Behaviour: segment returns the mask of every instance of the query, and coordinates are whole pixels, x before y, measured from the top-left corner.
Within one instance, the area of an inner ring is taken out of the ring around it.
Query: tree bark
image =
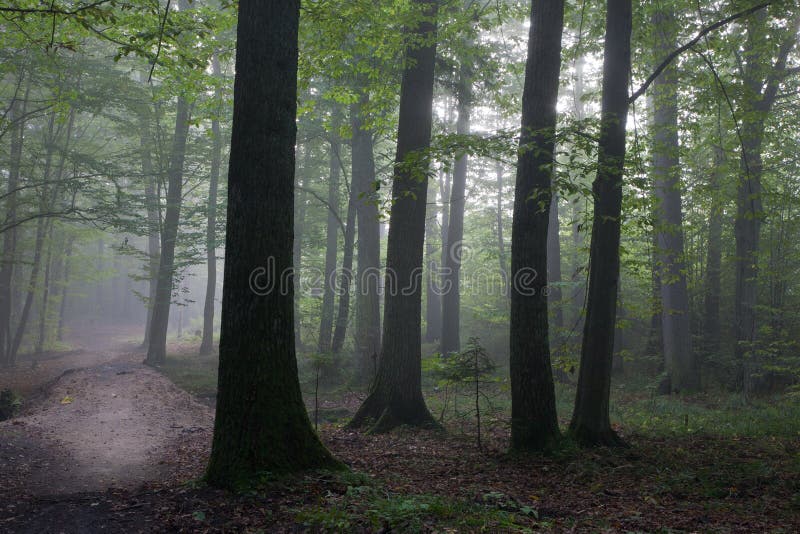
[[[213,352],[213,338],[217,269],[216,246],[217,248],[216,232],[217,202],[222,152],[222,142],[219,116],[214,116],[211,122],[212,138],[212,150],[209,183],[209,193],[207,209],[206,246],[207,279],[204,306],[202,340],[199,350],[199,354],[209,354]],[[221,72],[219,60],[215,52],[212,58],[212,72],[215,78],[221,78]],[[219,103],[218,114],[221,110],[221,95],[218,87],[215,91],[215,98]]]
[[[147,254],[148,290],[147,311],[144,338],[142,347],[146,349],[149,345],[153,308],[155,304],[160,260],[160,235],[161,231],[160,200],[153,168],[152,155],[153,146],[150,136],[150,109],[148,105],[143,109],[140,119],[140,148],[142,172],[145,181],[144,188],[147,222]]]
[[[677,72],[674,63],[666,67],[651,85],[653,105],[653,168],[654,187],[657,204],[656,208],[657,252],[660,268],[660,280],[662,335],[665,366],[673,391],[695,392],[699,386],[699,377],[692,345],[689,303],[684,255],[683,220],[679,160]],[[674,13],[664,8],[653,13],[651,23],[656,35],[655,54],[657,60],[667,56],[676,46]]]
[[[563,0],[532,0],[528,52],[522,103],[522,122],[514,202],[511,254],[510,365],[512,411],[511,420],[511,449],[523,451],[551,448],[560,435],[556,413],[554,385],[550,358],[547,291],[547,241],[555,155],[556,106],[560,73],[564,6]]]
[[[710,186],[712,199],[709,217],[709,227],[707,257],[705,299],[704,298],[705,318],[704,338],[708,352],[712,354],[719,352],[721,339],[720,314],[721,279],[722,237],[723,215],[721,193],[720,189],[726,166],[724,149],[719,145],[714,147],[714,167],[711,172]]]
[[[623,174],[626,149],[626,123],[628,111],[628,87],[630,76],[630,40],[632,20],[632,0],[607,0],[607,6],[602,88],[601,119],[597,174],[593,183],[594,209],[590,254],[590,268],[587,306],[575,407],[569,431],[581,446],[618,445],[623,443],[610,426],[609,402],[620,263],[619,255]]]
[[[266,472],[277,473],[337,465],[311,428],[300,390],[294,344],[294,285],[290,276],[285,284],[281,279],[292,270],[295,153],[299,0],[269,1],[239,0],[234,111],[228,179],[228,203],[217,406],[212,451],[205,479],[213,486],[235,489],[246,487]]]
[[[357,385],[368,385],[375,376],[375,365],[381,344],[379,288],[380,274],[380,227],[373,147],[373,133],[364,126],[364,109],[368,102],[368,95],[363,93],[359,102],[352,105],[350,110],[352,137],[352,187],[356,193],[356,209],[358,232],[356,291],[356,330],[355,335],[356,349],[355,353],[356,365],[355,381]]]
[[[437,0],[413,0],[412,4],[421,10],[422,17],[416,28],[407,32],[413,40],[406,47],[406,64],[402,74],[397,148],[392,195],[393,202],[387,247],[387,267],[384,314],[383,347],[378,364],[377,375],[370,392],[350,423],[354,428],[374,421],[373,432],[386,431],[403,424],[414,426],[436,426],[435,421],[425,405],[421,387],[421,289],[427,195],[428,150],[431,138],[435,52]]]
[[[339,295],[338,306],[332,341],[331,349],[335,357],[339,355],[343,348],[349,323],[352,279],[356,220],[356,205],[358,201],[353,184],[351,182],[347,211],[345,231],[343,246],[342,268],[339,278]],[[338,366],[338,361],[333,364]]]

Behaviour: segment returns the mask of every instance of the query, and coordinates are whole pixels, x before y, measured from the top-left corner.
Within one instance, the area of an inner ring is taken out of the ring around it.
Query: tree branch
[[[666,58],[653,72],[646,80],[628,99],[629,104],[633,103],[637,99],[643,95],[656,78],[680,55],[694,46],[706,35],[738,19],[752,14],[772,4],[772,1],[768,1],[737,13],[708,26],[704,28],[691,40],[682,46],[670,53]]]

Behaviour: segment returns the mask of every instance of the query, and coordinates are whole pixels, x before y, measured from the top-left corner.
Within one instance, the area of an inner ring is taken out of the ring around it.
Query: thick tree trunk
[[[282,284],[279,279],[292,270],[295,154],[299,1],[240,0],[234,95],[234,113],[228,181],[228,203],[217,406],[212,449],[206,480],[213,486],[236,489],[247,486],[266,472],[277,473],[338,465],[327,452],[310,425],[299,386],[294,341],[294,283]]]
[[[341,142],[338,131],[338,122],[335,118],[336,112],[334,112],[334,119],[331,125],[330,140],[329,167],[328,200],[326,235],[326,242],[323,287],[323,292],[317,350],[321,354],[331,353],[331,339],[334,316],[335,293],[334,289],[337,264],[338,240],[338,227],[340,167],[339,153],[341,149]]]
[[[679,160],[677,75],[674,64],[670,64],[651,85],[653,108],[653,168],[654,188],[657,202],[656,209],[657,252],[660,264],[662,337],[665,366],[673,391],[696,391],[699,386],[699,377],[692,345],[688,291],[685,271],[682,206]],[[651,22],[656,34],[655,55],[658,62],[676,47],[674,14],[667,10],[654,13]]]
[[[531,20],[522,107],[522,124],[515,190],[511,256],[510,369],[512,405],[511,432],[511,447],[515,450],[539,450],[551,447],[560,435],[555,404],[555,393],[550,359],[547,287],[547,243],[555,154],[556,105],[558,94],[564,9],[563,0],[533,0],[531,4]]]
[[[381,336],[379,290],[380,274],[380,227],[373,147],[373,133],[363,126],[363,111],[368,101],[368,96],[364,94],[358,103],[352,105],[350,110],[352,134],[352,187],[356,193],[356,208],[358,232],[356,296],[355,360],[356,364],[355,383],[361,386],[369,384],[375,376],[377,356],[380,352]]]
[[[213,350],[213,339],[216,285],[217,280],[216,235],[217,202],[222,152],[222,142],[219,118],[215,116],[212,120],[211,124],[213,143],[212,149],[207,213],[206,246],[207,279],[204,306],[202,340],[199,350],[200,354],[210,354]],[[215,52],[212,58],[212,67],[213,75],[217,78],[221,78],[221,72],[219,60]],[[221,96],[218,88],[214,97],[219,101]]]
[[[422,20],[408,35],[417,42],[409,43],[406,52],[406,64],[402,76],[396,161],[392,194],[393,204],[388,238],[383,340],[382,353],[378,363],[377,375],[370,392],[351,422],[351,426],[362,426],[374,420],[373,431],[385,431],[402,424],[417,426],[435,426],[435,421],[426,407],[421,388],[421,289],[427,195],[428,150],[431,137],[433,92],[436,49],[436,0],[413,0],[413,4],[422,11]]]
[[[632,0],[607,0],[602,92],[600,140],[598,146],[598,170],[593,185],[594,209],[590,255],[590,268],[587,306],[575,407],[569,430],[578,443],[584,446],[601,445],[618,445],[622,442],[610,426],[609,402],[620,263],[619,255],[623,174],[626,149],[626,123],[628,111],[628,87],[630,76],[630,40],[632,20]]]
[[[168,178],[167,202],[161,238],[161,251],[159,261],[158,279],[150,329],[150,336],[145,364],[155,366],[162,365],[166,359],[166,343],[175,271],[174,258],[179,227],[182,198],[183,170],[189,124],[189,103],[182,95],[177,98],[177,109]]]
[[[466,154],[459,154],[456,159],[453,174],[452,188],[449,199],[449,215],[447,241],[442,243],[445,248],[443,267],[442,315],[441,346],[440,351],[442,355],[460,352],[460,274],[463,243],[466,184],[468,165],[468,158]],[[457,135],[468,135],[470,131],[470,118],[472,94],[471,66],[465,63],[461,64],[457,93],[458,115],[456,130]]]

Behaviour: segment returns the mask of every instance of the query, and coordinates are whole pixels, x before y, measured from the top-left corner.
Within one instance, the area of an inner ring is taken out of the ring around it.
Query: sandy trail
[[[115,350],[87,350],[65,358],[68,364],[90,363],[88,367],[65,371],[26,405],[21,416],[0,424],[0,494],[58,495],[105,490],[111,488],[134,488],[148,481],[163,479],[176,471],[174,453],[187,438],[197,433],[211,433],[214,413],[159,373],[141,364],[142,353],[130,352],[130,345],[121,345]],[[49,380],[50,369],[42,379]],[[54,369],[66,364],[62,360]]]

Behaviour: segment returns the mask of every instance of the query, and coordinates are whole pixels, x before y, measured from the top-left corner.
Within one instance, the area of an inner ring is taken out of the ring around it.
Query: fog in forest
[[[0,528],[11,532],[374,531],[792,531],[800,529],[800,295],[797,236],[800,231],[800,9],[793,2],[506,0],[317,1],[121,0],[43,2],[12,0],[0,6],[0,492]]]

